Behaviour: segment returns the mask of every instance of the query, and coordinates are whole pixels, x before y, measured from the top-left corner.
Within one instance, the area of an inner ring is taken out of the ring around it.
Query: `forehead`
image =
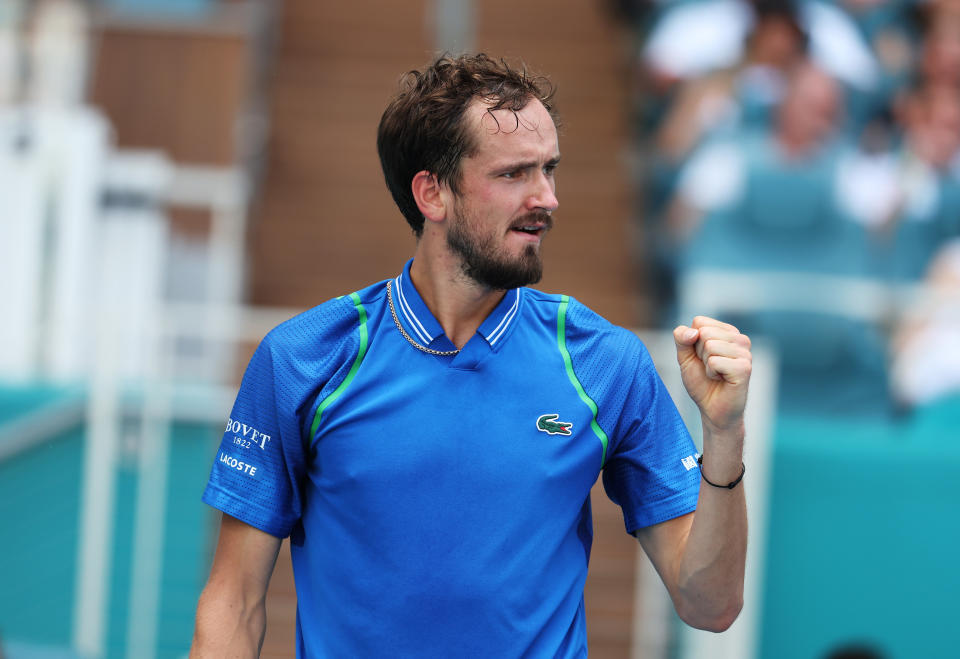
[[[507,109],[489,110],[491,104],[476,98],[468,107],[464,119],[473,132],[476,148],[474,157],[517,156],[532,156],[544,154],[549,158],[555,157],[558,150],[558,140],[556,127],[550,114],[539,100],[531,99],[522,109],[517,111]]]

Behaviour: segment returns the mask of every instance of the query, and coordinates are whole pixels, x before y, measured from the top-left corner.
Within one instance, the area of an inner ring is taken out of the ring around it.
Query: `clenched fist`
[[[742,423],[752,366],[751,343],[749,338],[732,325],[704,316],[696,316],[689,327],[682,325],[674,329],[674,336],[683,384],[690,396],[697,405],[703,419],[712,429],[720,431],[729,430]]]

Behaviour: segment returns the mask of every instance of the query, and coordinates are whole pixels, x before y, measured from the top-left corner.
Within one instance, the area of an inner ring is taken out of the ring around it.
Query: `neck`
[[[480,325],[503,298],[505,291],[486,288],[471,280],[463,274],[459,260],[447,249],[435,249],[436,241],[427,240],[425,235],[418,243],[411,269],[411,278],[424,302],[442,327],[445,334],[458,349],[462,348],[476,332]]]

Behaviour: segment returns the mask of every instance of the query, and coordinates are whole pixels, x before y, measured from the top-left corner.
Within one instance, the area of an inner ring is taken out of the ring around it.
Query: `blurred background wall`
[[[570,293],[616,323],[642,329],[666,381],[673,386],[671,347],[660,332],[698,312],[719,315],[752,334],[759,349],[747,460],[752,530],[748,609],[731,632],[712,638],[682,630],[651,570],[600,487],[594,493],[595,540],[586,594],[590,655],[600,657],[951,657],[944,635],[960,580],[949,553],[960,537],[956,514],[960,372],[958,235],[960,231],[960,11],[953,0],[599,0],[583,3],[423,0],[403,3],[240,0],[3,0],[0,5],[0,302],[0,519],[0,639],[9,657],[182,656],[188,648],[195,605],[216,539],[216,516],[198,502],[240,374],[257,340],[289,315],[397,272],[414,241],[385,189],[375,152],[375,125],[402,72],[424,65],[437,51],[481,50],[522,62],[556,83],[562,120],[557,227],[548,240],[543,290]],[[265,657],[293,657],[294,591],[286,549],[271,584]]]

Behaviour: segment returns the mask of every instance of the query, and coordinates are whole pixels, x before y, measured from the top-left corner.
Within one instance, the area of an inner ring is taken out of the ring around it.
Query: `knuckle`
[[[701,340],[705,341],[716,337],[716,333],[714,327],[701,327],[700,330],[700,334]]]

